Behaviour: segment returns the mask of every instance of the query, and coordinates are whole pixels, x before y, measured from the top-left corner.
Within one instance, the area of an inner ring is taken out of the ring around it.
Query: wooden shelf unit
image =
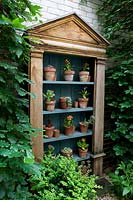
[[[86,115],[90,116],[92,112],[95,117],[95,122],[93,126],[92,134],[85,135],[91,139],[91,144],[92,148],[91,150],[91,154],[93,165],[93,173],[100,176],[102,175],[103,155],[104,157],[103,146],[104,108],[104,84],[106,52],[106,48],[109,44],[107,40],[105,39],[98,33],[82,20],[77,14],[73,13],[54,20],[31,28],[27,31],[31,39],[32,45],[34,42],[34,38],[38,38],[38,43],[35,43],[31,51],[31,59],[29,65],[29,76],[33,83],[30,87],[30,91],[36,95],[35,99],[30,98],[30,122],[34,128],[39,128],[43,130],[43,126],[45,119],[50,116],[54,121],[57,115],[62,119],[68,112],[80,119],[80,115]],[[89,107],[85,109],[75,108],[64,110],[59,109],[58,99],[61,93],[63,96],[63,91],[59,91],[61,87],[65,87],[65,90],[69,91],[68,93],[72,92],[72,100],[75,96],[76,99],[77,91],[84,86],[91,88],[91,101]],[[65,138],[65,135],[61,135],[55,142],[55,138],[49,139],[43,139],[43,131],[37,131],[37,137],[32,137],[32,147],[35,158],[38,162],[42,156],[43,158],[44,150],[44,146],[47,146],[50,142],[54,143],[60,143],[62,146],[62,141],[66,144],[69,140],[72,146],[75,140],[83,136],[76,132],[73,136],[68,139]],[[62,59],[65,57],[73,58],[72,59],[75,66],[76,73],[75,80],[71,82],[65,82],[61,76],[63,69],[61,65],[58,65],[58,63],[62,63]],[[43,102],[43,98],[42,98],[44,90],[48,88],[54,88],[57,95],[57,104],[56,108],[54,112],[49,112],[44,110]],[[47,55],[52,55],[56,55],[54,63],[58,70],[57,81],[47,81],[43,80],[43,69],[48,62],[50,65]],[[85,61],[87,60],[92,67],[91,70],[91,82],[79,82],[78,77],[79,68],[76,67],[81,67],[81,61]],[[90,155],[89,153],[86,159],[90,159]],[[57,122],[57,128],[59,125]],[[80,160],[77,156],[77,160]]]

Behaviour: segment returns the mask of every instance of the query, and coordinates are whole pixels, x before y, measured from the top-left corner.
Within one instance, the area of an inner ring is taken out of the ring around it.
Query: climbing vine
[[[31,174],[38,168],[34,162],[34,157],[31,151],[30,136],[36,131],[30,126],[29,119],[25,111],[28,105],[27,95],[31,95],[27,91],[25,85],[30,83],[27,76],[27,71],[26,67],[23,67],[27,64],[29,57],[29,52],[30,46],[27,41],[27,36],[23,34],[26,28],[23,24],[26,20],[30,21],[37,18],[36,17],[39,12],[39,6],[34,6],[27,0],[11,0],[4,0],[0,2],[0,199],[7,200],[13,199],[14,200],[24,200],[30,198],[30,193],[28,190],[28,185],[26,180],[29,173]]]

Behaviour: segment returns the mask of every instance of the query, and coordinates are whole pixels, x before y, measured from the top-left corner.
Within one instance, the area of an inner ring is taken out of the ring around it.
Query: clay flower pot
[[[49,111],[54,111],[55,107],[55,105],[56,101],[54,100],[52,101],[45,101],[46,110]]]
[[[79,71],[79,76],[80,82],[88,82],[89,80],[89,72],[87,71],[81,71],[80,73]]]
[[[72,102],[70,97],[60,97],[59,100],[60,104],[60,108],[63,109],[68,109],[72,107]]]
[[[57,137],[55,138],[59,137],[60,133],[60,130],[58,129],[54,129],[54,137]]]
[[[75,129],[75,126],[70,126],[72,127],[64,127],[64,131],[65,135],[69,135],[68,136],[74,133]]]
[[[63,148],[65,149],[61,149],[61,154],[66,157],[69,158],[72,156],[73,152],[73,150],[71,148],[67,147]]]
[[[80,127],[80,131],[83,133],[87,133],[88,131],[88,125],[85,125],[81,122],[79,122]]]
[[[82,158],[86,158],[88,150],[88,148],[84,150],[83,150],[79,148],[78,147],[79,156]]]
[[[50,81],[56,81],[56,70],[53,66],[49,65],[48,66],[44,68],[44,79]]]
[[[54,126],[50,127],[44,126],[43,130],[44,128],[45,131],[44,133],[48,138],[52,138],[53,136],[55,126],[54,128]]]
[[[88,100],[88,98],[84,99],[85,98],[79,98],[79,107],[82,108],[86,108],[88,103],[89,98]]]
[[[73,71],[64,71],[64,77],[65,81],[73,81],[73,79],[75,72]]]

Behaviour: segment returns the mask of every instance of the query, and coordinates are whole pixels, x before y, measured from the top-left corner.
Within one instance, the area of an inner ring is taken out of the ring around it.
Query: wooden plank
[[[31,52],[30,71],[30,78],[34,84],[33,83],[30,87],[30,92],[36,95],[36,99],[30,98],[30,121],[33,127],[43,129],[43,114],[42,112],[43,108],[42,93],[42,89],[43,71],[43,51],[39,50],[35,50]],[[35,160],[38,161],[39,161],[39,159],[43,157],[43,132],[41,131],[36,132],[37,136],[36,137],[32,137],[32,149],[33,153],[35,156]]]
[[[100,158],[96,156],[94,158],[93,168],[93,172],[97,175],[102,175],[103,156],[103,141],[104,123],[104,93],[105,75],[105,61],[100,59],[98,59],[97,62],[95,80],[95,93],[94,110],[95,118],[94,129],[93,140],[92,151],[94,155],[99,154],[101,154],[101,156]]]

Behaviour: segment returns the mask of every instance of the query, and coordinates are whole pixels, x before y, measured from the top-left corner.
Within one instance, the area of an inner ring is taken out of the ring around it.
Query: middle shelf
[[[77,108],[63,109],[58,109],[58,108],[53,111],[43,111],[44,116],[45,115],[50,114],[65,113],[77,112],[88,111],[93,111],[93,107],[88,107],[86,108]]]
[[[90,128],[87,133],[82,133],[78,131],[76,131],[71,135],[68,136],[61,133],[59,137],[57,138],[54,137],[50,138],[44,138],[43,143],[55,142],[58,141],[62,140],[66,140],[74,138],[78,138],[92,135],[92,131]]]

